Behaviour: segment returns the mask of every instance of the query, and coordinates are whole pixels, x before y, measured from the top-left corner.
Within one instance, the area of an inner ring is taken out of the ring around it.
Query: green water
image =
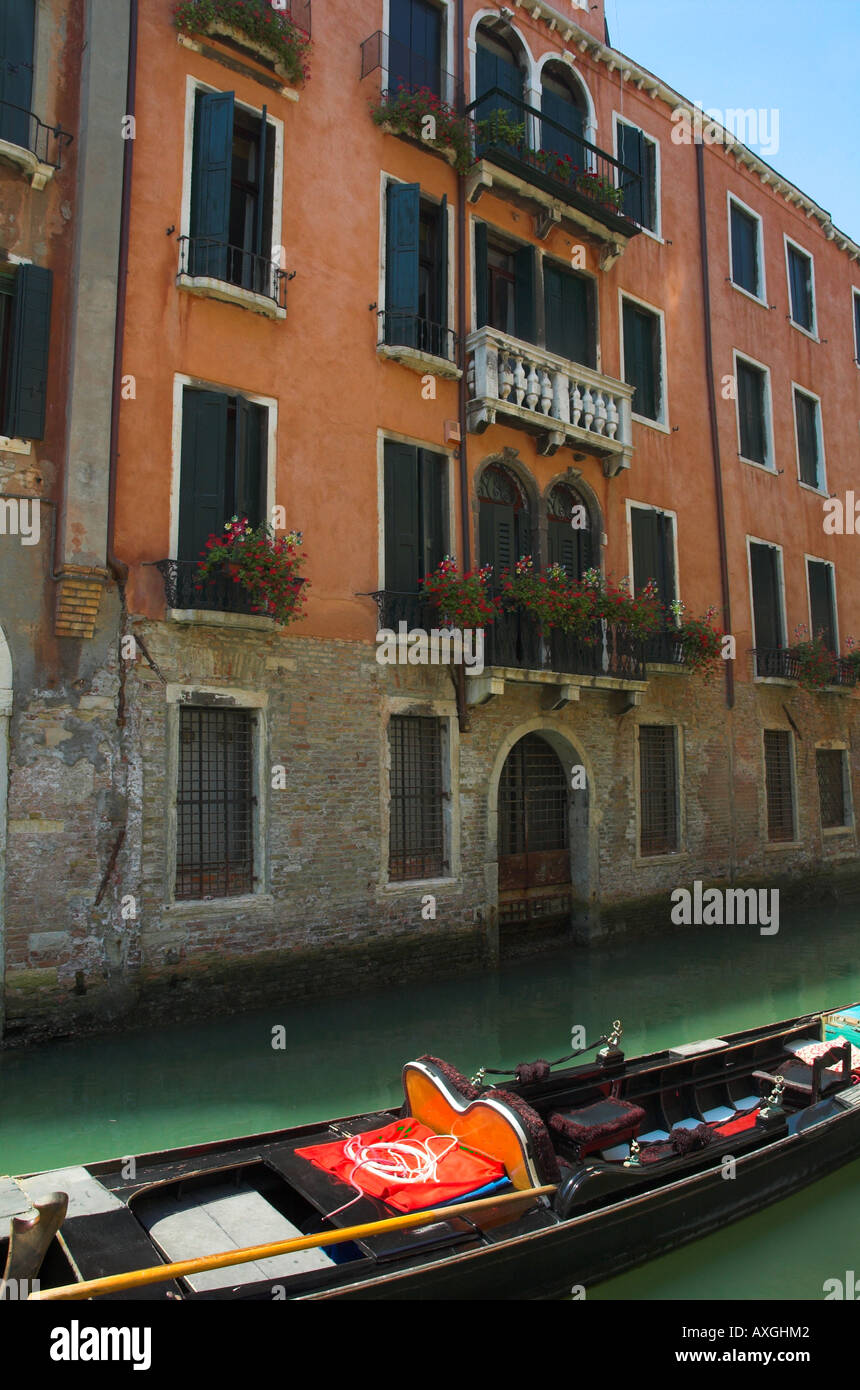
[[[233,1136],[390,1106],[400,1100],[400,1066],[408,1057],[431,1051],[470,1073],[480,1065],[512,1067],[519,1061],[568,1053],[572,1025],[582,1024],[593,1039],[617,1016],[624,1021],[624,1049],[630,1055],[860,999],[860,906],[785,913],[777,937],[762,937],[752,928],[694,928],[589,952],[571,948],[490,974],[379,991],[356,999],[282,1006],[218,1021],[0,1052],[0,1172],[17,1173]],[[741,1298],[821,1299],[823,1281],[860,1268],[860,1160],[777,1206],[594,1289],[588,1297],[607,1299]],[[272,1030],[281,1024],[287,1033],[285,1050],[272,1049]]]

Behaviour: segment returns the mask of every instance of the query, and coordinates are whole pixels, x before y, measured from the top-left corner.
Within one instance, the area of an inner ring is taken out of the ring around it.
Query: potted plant
[[[465,172],[473,162],[469,122],[427,87],[412,88],[401,82],[395,92],[385,91],[370,107],[372,119],[384,132],[404,136],[441,153],[458,172]],[[433,138],[426,137],[426,131],[433,131]]]
[[[424,593],[439,611],[442,626],[464,628],[479,628],[499,617],[500,607],[498,600],[487,591],[492,574],[492,566],[488,565],[482,568],[461,573],[454,557],[446,555],[434,571],[420,581]]]
[[[224,526],[224,534],[210,534],[198,565],[198,588],[202,588],[203,581],[220,571],[245,590],[257,612],[272,617],[276,623],[285,626],[302,615],[307,583],[299,574],[306,556],[298,550],[302,543],[302,534],[294,531],[278,535],[265,522],[253,528],[247,517],[234,517]]]
[[[290,83],[301,84],[309,78],[308,60],[311,48],[311,40],[285,13],[274,9],[269,0],[180,0],[174,11],[174,24],[179,32],[187,35],[204,34],[225,38],[242,46],[272,63],[279,76]]]
[[[515,121],[507,110],[497,107],[488,117],[477,120],[475,126],[478,147],[489,147],[498,145],[519,146],[525,141],[525,123]]]
[[[591,594],[580,585],[571,584],[563,567],[558,564],[550,565],[543,575],[535,573],[532,556],[523,556],[517,562],[513,572],[506,571],[502,578],[502,589],[506,599],[530,614],[544,631],[556,629],[579,636],[589,636],[594,623],[594,606]]]
[[[712,605],[702,617],[685,617],[685,605],[678,599],[668,605],[676,626],[669,629],[671,636],[677,636],[681,649],[683,666],[694,672],[700,671],[709,677],[718,670],[722,656],[722,642],[725,634],[714,626],[713,620],[717,611]]]
[[[795,676],[801,688],[811,692],[819,691],[835,682],[836,674],[836,657],[825,643],[821,631],[812,637],[804,623],[795,628],[795,643],[788,649],[793,660]]]

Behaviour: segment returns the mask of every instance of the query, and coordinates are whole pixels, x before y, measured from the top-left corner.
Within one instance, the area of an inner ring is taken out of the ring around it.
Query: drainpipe
[[[466,180],[465,173],[460,172],[457,181],[457,234],[456,269],[457,331],[460,347],[462,373],[458,383],[458,417],[460,438],[458,449],[461,516],[463,571],[471,569],[471,545],[467,458],[467,414],[466,339],[467,314],[466,301]],[[455,80],[457,84],[456,101],[458,115],[465,118],[465,76],[466,68],[464,0],[456,0]],[[470,723],[466,701],[465,669],[461,665],[456,668],[455,682],[460,732],[467,731]]]
[[[117,584],[124,609],[125,603],[125,587],[128,577],[128,568],[114,553],[114,537],[119,424],[129,248],[130,206],[132,182],[134,139],[125,139],[122,194],[114,347],[113,379],[109,455],[109,488],[107,530],[106,564]],[[128,63],[126,115],[135,115],[138,24],[138,0],[130,0]]]

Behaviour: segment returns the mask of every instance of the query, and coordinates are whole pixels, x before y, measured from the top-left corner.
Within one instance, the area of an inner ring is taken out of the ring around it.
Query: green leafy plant
[[[225,573],[248,593],[256,611],[271,617],[279,624],[286,625],[302,615],[307,583],[299,574],[306,557],[299,549],[302,543],[302,533],[294,532],[277,535],[265,522],[253,528],[247,517],[233,517],[225,526],[223,534],[212,534],[207,540],[202,557],[198,563],[198,588],[202,588],[202,581],[219,572]]]
[[[521,145],[525,138],[525,122],[516,122],[506,110],[500,108],[493,111],[488,117],[478,120],[475,124],[478,144],[486,146],[502,145],[515,146]]]
[[[396,133],[405,135],[444,152],[451,151],[453,166],[461,173],[466,171],[473,161],[470,123],[427,87],[412,88],[401,82],[395,92],[384,92],[377,101],[371,103],[371,117],[376,125],[388,124]],[[435,131],[434,139],[425,138],[425,133],[429,128]],[[426,120],[427,116],[432,118],[433,126]]]
[[[454,557],[446,555],[434,571],[420,581],[425,594],[438,609],[443,627],[482,627],[499,617],[500,609],[498,600],[487,591],[492,574],[492,566],[488,565],[482,568],[461,573]]]
[[[310,76],[308,62],[312,44],[308,36],[282,12],[273,9],[269,0],[182,0],[174,9],[174,25],[180,32],[190,35],[204,33],[213,21],[221,21],[245,35],[249,40],[266,45],[292,82],[303,83]]]
[[[610,177],[599,174],[595,171],[585,171],[576,175],[575,182],[576,190],[597,202],[617,208],[621,208],[623,201],[623,189],[617,188]]]

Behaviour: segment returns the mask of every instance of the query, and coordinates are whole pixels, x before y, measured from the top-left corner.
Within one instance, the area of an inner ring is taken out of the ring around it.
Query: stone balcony
[[[605,476],[614,476],[630,465],[633,447],[631,403],[634,387],[486,326],[467,338],[468,430],[479,434],[495,423],[504,423],[538,436],[538,452],[549,456],[565,445],[576,453],[586,452],[601,457]]]

